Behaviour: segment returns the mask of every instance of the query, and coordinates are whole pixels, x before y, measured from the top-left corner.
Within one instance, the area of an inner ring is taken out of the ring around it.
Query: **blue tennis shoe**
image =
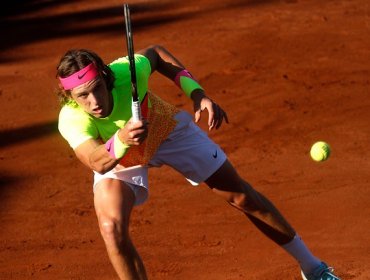
[[[301,270],[301,273],[303,280],[340,280],[340,278],[336,276],[333,272],[335,270],[331,267],[328,267],[326,263],[322,262],[312,273],[305,275]]]

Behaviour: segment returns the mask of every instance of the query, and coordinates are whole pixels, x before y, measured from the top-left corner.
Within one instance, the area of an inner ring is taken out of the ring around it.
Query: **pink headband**
[[[98,71],[94,63],[90,63],[90,64],[80,70],[69,76],[65,78],[58,77],[62,85],[65,90],[69,90],[74,88],[87,82],[93,80],[97,75],[98,77]]]

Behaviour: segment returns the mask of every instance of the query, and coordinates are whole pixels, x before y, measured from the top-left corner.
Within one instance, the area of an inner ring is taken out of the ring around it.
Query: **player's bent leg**
[[[234,168],[227,159],[224,164],[212,175],[208,178],[205,182],[215,193],[225,198],[228,203],[245,213],[250,220],[267,236],[275,242],[280,245],[288,243],[294,238],[295,234],[294,230],[271,202],[265,197],[254,189],[239,176]]]
[[[103,179],[97,184],[94,194],[94,203],[101,234],[105,243],[110,260],[114,268],[120,279],[131,280],[143,280],[147,278],[143,263],[132,242],[129,235],[129,225],[130,215],[135,202],[135,195],[131,188],[122,181],[114,179]]]
[[[312,280],[339,280],[328,266],[319,259],[315,257],[294,230],[269,200],[255,190],[237,174],[230,162],[226,161],[212,176],[205,181],[212,190],[226,199],[231,205],[245,213],[250,220],[267,236],[281,246],[293,257],[294,257],[301,267],[303,279]]]

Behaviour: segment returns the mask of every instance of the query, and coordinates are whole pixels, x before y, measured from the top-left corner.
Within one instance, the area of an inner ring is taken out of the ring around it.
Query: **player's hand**
[[[205,110],[203,109],[207,109],[209,115],[208,118],[208,124],[209,130],[212,130],[213,128],[218,129],[221,125],[224,120],[227,124],[228,122],[228,118],[226,112],[217,104],[212,100],[205,95],[203,91],[199,90],[197,90],[192,93],[191,99],[192,98],[194,103],[195,121],[195,122],[199,122],[201,118],[201,113]]]
[[[130,146],[136,145],[140,145],[146,138],[148,133],[148,122],[145,120],[140,120],[136,122],[133,122],[131,118],[124,127],[120,129],[119,133],[119,137],[122,142]]]

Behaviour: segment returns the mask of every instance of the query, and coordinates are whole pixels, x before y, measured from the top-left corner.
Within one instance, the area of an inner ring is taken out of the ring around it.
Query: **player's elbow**
[[[160,53],[164,51],[165,50],[164,47],[158,44],[153,44],[148,47],[148,48],[153,50],[154,51],[159,54]]]
[[[151,57],[156,63],[157,64],[161,65],[159,64],[163,63],[164,59],[169,53],[162,45],[154,44],[153,44],[148,47],[148,54],[149,52]]]
[[[102,175],[106,173],[109,170],[106,170],[103,166],[94,164],[95,165],[90,165],[91,169],[96,172]]]
[[[92,170],[102,175],[111,170],[114,166],[111,166],[103,163],[99,161],[96,161],[90,160],[90,164],[89,165]]]

